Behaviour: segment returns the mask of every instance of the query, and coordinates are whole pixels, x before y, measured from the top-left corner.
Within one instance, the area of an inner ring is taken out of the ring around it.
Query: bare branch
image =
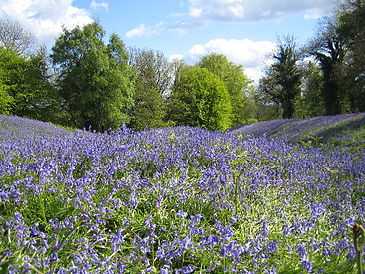
[[[4,18],[0,18],[0,47],[10,49],[20,54],[24,54],[28,50],[31,48],[34,41],[32,34],[24,29],[22,25],[18,22],[11,19],[7,17],[2,17]]]
[[[133,49],[133,48],[129,50],[129,62],[136,70],[141,80],[146,84],[154,87],[159,91],[162,96],[167,96],[173,84],[174,78],[173,70],[173,66],[161,52],[151,50],[141,49]]]

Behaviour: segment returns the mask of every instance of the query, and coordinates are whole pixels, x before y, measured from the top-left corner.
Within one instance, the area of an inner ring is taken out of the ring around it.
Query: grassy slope
[[[251,125],[242,127],[233,131],[234,134],[241,134],[249,136],[261,136],[265,135],[274,138],[285,138],[292,142],[303,142],[308,145],[327,144],[353,146],[365,148],[365,113],[360,113],[358,114],[351,114],[332,116],[315,117],[310,119],[302,120],[295,119],[287,120],[277,120],[261,122]]]

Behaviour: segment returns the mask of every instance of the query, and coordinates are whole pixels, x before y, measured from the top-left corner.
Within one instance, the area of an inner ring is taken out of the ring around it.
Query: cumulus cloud
[[[307,0],[303,1],[283,0],[257,0],[253,1],[249,0],[187,0],[189,7],[189,14],[192,18],[233,21],[234,20],[246,20],[248,21],[279,17],[286,14],[302,11],[306,14],[305,18],[309,19],[316,18],[330,12],[340,0]]]
[[[92,0],[90,4],[90,8],[95,10],[100,9],[109,10],[109,4],[107,2],[101,1],[99,2],[95,0]]]
[[[126,32],[125,35],[128,38],[133,38],[148,37],[157,35],[161,33],[165,28],[165,27],[163,23],[159,23],[159,24],[148,26],[147,26],[144,24],[142,24]]]
[[[264,67],[270,63],[272,53],[275,47],[275,43],[270,41],[255,41],[247,39],[213,39],[204,44],[196,44],[191,48],[187,57],[188,61],[192,62],[196,62],[203,56],[210,53],[220,53],[225,55],[233,62],[242,65],[248,77],[256,82],[262,77]]]
[[[135,37],[139,37],[157,35],[168,31],[172,31],[180,33],[184,33],[189,30],[196,28],[206,23],[211,20],[226,21],[237,21],[241,22],[250,21],[254,21],[281,17],[289,14],[301,12],[305,19],[317,19],[333,11],[335,7],[345,0],[306,0],[302,1],[284,0],[257,0],[253,1],[249,0],[181,0],[187,3],[188,12],[182,13],[178,13],[173,16],[183,18],[174,22],[161,22],[156,25],[151,25],[147,26],[142,24],[132,29],[126,33],[127,38]]]
[[[76,7],[73,3],[73,0],[55,0],[51,1],[47,0],[0,0],[0,10],[2,16],[7,16],[18,21],[32,32],[41,43],[48,43],[58,36],[62,31],[62,25],[68,29],[72,29],[76,26],[83,26],[92,22],[93,20],[87,10]]]
[[[134,38],[147,37],[156,36],[162,33],[167,32],[185,33],[185,31],[193,28],[202,25],[202,22],[187,20],[189,21],[183,20],[178,20],[180,21],[170,22],[161,22],[157,24],[153,25],[149,25],[141,24],[136,27],[131,29],[124,34],[128,38]]]

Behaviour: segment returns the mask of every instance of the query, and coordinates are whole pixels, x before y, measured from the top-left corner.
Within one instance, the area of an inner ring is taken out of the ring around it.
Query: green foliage
[[[142,130],[148,128],[154,128],[161,127],[166,125],[163,120],[166,114],[166,107],[165,102],[158,90],[150,87],[145,86],[139,82],[137,84],[135,98],[135,105],[132,112],[131,119],[131,127],[137,130]]]
[[[226,88],[229,93],[231,98],[232,112],[232,122],[233,126],[241,125],[247,123],[249,119],[253,118],[253,112],[247,112],[246,107],[252,108],[252,101],[248,102],[247,93],[251,85],[251,82],[244,73],[242,66],[234,64],[227,59],[227,57],[221,54],[209,54],[201,59],[199,66],[207,69],[214,74],[221,80],[223,81]]]
[[[140,130],[148,128],[153,128],[166,126],[168,124],[164,121],[166,114],[166,102],[164,97],[171,88],[173,77],[171,66],[168,62],[166,57],[162,53],[151,50],[140,50],[132,49],[130,55],[130,62],[136,73],[136,90],[134,99],[135,105],[131,113],[131,121],[130,126],[135,129]]]
[[[245,118],[244,120],[244,124],[250,124],[254,123],[258,121],[257,110],[258,110],[258,106],[256,100],[256,96],[257,90],[255,86],[251,83],[250,83],[245,93],[246,94],[245,103],[244,109],[242,110],[242,114]]]
[[[345,39],[348,50],[348,56],[347,79],[350,83],[350,86],[348,90],[351,110],[356,112],[361,111],[365,111],[365,33],[365,0],[347,0],[345,3],[344,8],[339,11],[337,29],[340,35]]]
[[[9,114],[11,110],[11,107],[13,102],[13,98],[9,95],[7,90],[7,86],[0,82],[0,114]]]
[[[279,103],[274,102],[268,94],[263,91],[261,87],[259,87],[256,91],[254,99],[255,100],[256,110],[256,115],[259,121],[263,121],[279,119],[282,117],[282,111]]]
[[[53,48],[51,57],[54,64],[59,70],[58,81],[58,85],[61,95],[66,102],[66,106],[71,116],[70,125],[78,127],[90,126],[94,129],[101,131],[118,128],[123,123],[129,122],[128,110],[133,106],[134,82],[134,73],[128,65],[128,56],[124,45],[117,35],[112,35],[108,44],[104,43],[105,32],[100,25],[94,23],[88,25],[81,29],[77,28],[70,31],[65,29],[63,33],[57,40]]]
[[[1,92],[3,96],[1,96],[2,106],[2,111],[8,114],[10,110],[13,114],[14,113],[10,108],[10,101],[14,101],[14,98],[17,97],[17,91],[22,92],[21,87],[23,82],[21,78],[25,68],[26,60],[22,57],[16,53],[10,50],[4,48],[0,48],[0,72]]]
[[[55,117],[60,105],[59,99],[48,78],[48,72],[47,57],[44,50],[40,50],[36,53],[28,57],[22,56],[15,52],[5,49],[0,49],[0,78],[3,94],[7,93],[11,98],[7,96],[2,98],[7,102],[7,113],[21,116],[25,116],[40,120],[56,121]]]
[[[261,92],[267,94],[275,104],[281,105],[282,111],[282,118],[292,118],[294,114],[294,104],[296,96],[298,95],[300,90],[301,74],[300,70],[297,64],[299,60],[299,55],[296,48],[296,43],[292,37],[286,37],[284,41],[279,41],[276,51],[273,56],[274,62],[267,71],[265,77],[260,82],[260,88]]]
[[[197,126],[213,130],[227,130],[231,125],[231,120],[232,110],[230,96],[223,83],[219,78],[205,68],[195,67],[181,69],[180,76],[174,87],[170,101],[170,118],[178,124],[183,125]]]
[[[309,62],[305,67],[303,71],[302,89],[300,95],[296,97],[295,102],[295,116],[299,118],[305,118],[324,115],[324,103],[322,94],[323,82],[323,77],[320,69],[315,63]]]
[[[334,115],[343,112],[341,108],[341,99],[343,99],[346,92],[344,86],[345,81],[344,64],[346,53],[345,39],[336,28],[337,20],[331,19],[327,19],[320,24],[320,28],[315,38],[311,42],[307,50],[310,55],[314,57],[319,62],[323,75],[323,86],[322,91],[325,110],[327,115]]]

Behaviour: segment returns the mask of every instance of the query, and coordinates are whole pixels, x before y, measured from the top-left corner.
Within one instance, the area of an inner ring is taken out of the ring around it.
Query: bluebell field
[[[65,130],[46,123],[15,117],[0,116],[0,272],[9,273],[357,273],[351,227],[356,223],[365,224],[365,149],[353,150],[304,146],[288,141],[284,138],[248,137],[240,129],[227,133],[211,132],[201,129],[185,127],[168,128],[133,132],[125,128],[109,134]]]

